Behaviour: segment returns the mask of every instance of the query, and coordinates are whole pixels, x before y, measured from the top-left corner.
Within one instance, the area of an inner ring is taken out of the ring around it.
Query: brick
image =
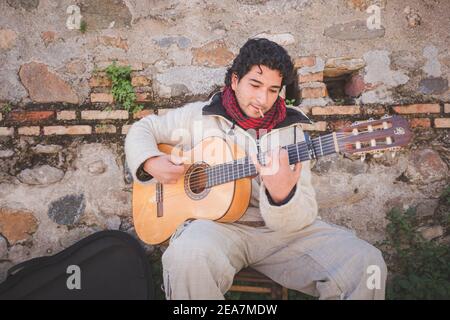
[[[445,104],[444,107],[444,112],[446,113],[450,113],[450,104]],[[1,116],[0,119],[1,121]]]
[[[143,76],[136,76],[131,78],[131,83],[133,87],[138,87],[149,86],[151,82],[147,77]]]
[[[440,113],[440,108],[439,104],[411,104],[413,105],[397,106],[393,107],[393,110],[397,113],[402,114],[406,114],[427,113]]]
[[[142,110],[134,114],[133,113],[133,118],[136,119],[140,119],[149,115],[154,114],[155,114],[155,112],[154,110],[146,109],[144,110]]]
[[[114,101],[113,95],[109,93],[91,93],[90,99],[91,97],[91,103],[113,103]]]
[[[304,57],[295,58],[294,61],[294,68],[310,67],[315,65],[316,64],[316,60],[315,56],[302,56]]]
[[[376,115],[378,116],[383,115],[387,113],[385,109],[382,107],[365,107],[363,108],[364,114],[369,115]]]
[[[434,121],[435,127],[438,128],[450,128],[450,118],[436,118]]]
[[[71,111],[63,110],[65,111],[61,111],[57,112],[57,120],[75,120],[76,118],[76,111]]]
[[[0,127],[0,136],[13,136],[14,134],[14,128],[12,127]]]
[[[90,87],[110,87],[111,85],[112,84],[110,79],[106,76],[93,76],[89,81],[89,82]]]
[[[306,87],[302,88],[301,91],[301,97],[304,98],[317,98],[326,97],[328,94],[325,85],[322,87],[309,87],[311,88]]]
[[[13,121],[22,122],[33,121],[33,122],[37,121],[48,120],[54,117],[54,111],[14,111],[9,114],[9,119]]]
[[[118,110],[104,111],[91,110],[87,111],[82,111],[81,114],[81,118],[85,120],[96,120],[115,119],[128,119],[128,112],[125,110]]]
[[[121,134],[127,134],[128,132],[128,131],[132,125],[123,125],[122,128],[121,132],[123,133]]]
[[[431,127],[431,120],[427,118],[415,118],[409,120],[411,128],[416,128],[420,127],[427,128]]]
[[[95,133],[100,133],[98,134],[107,133],[116,133],[116,127],[113,125],[97,125],[95,128]]]
[[[90,134],[92,133],[92,129],[90,126],[84,125],[77,125],[73,126],[48,126],[44,127],[44,135],[79,135]]]
[[[128,51],[128,44],[127,39],[124,39],[120,37],[105,36],[101,36],[97,38],[97,39],[99,43],[104,45],[107,46],[119,48],[125,51]]]
[[[40,127],[38,126],[30,126],[26,127],[19,127],[18,130],[18,134],[21,135],[35,136],[39,136],[40,134]]]
[[[151,101],[151,94],[149,93],[145,93],[145,92],[143,93],[136,93],[136,101],[139,102],[147,102]]]
[[[54,31],[46,31],[41,33],[41,37],[45,45],[46,46],[47,46],[55,40],[56,34]]]
[[[316,122],[312,123],[314,124],[310,124],[302,123],[301,125],[302,129],[306,131],[326,131],[327,126],[327,122],[325,121],[320,121]]]
[[[349,115],[360,114],[360,106],[329,106],[325,107],[313,107],[312,110],[312,114],[315,115]]]
[[[323,80],[323,72],[317,72],[315,73],[311,73],[304,75],[300,74],[298,75],[298,79],[299,83],[314,82],[322,82]]]
[[[336,131],[340,130],[345,127],[349,127],[353,122],[354,121],[346,120],[338,120],[330,122],[330,127],[332,131]]]

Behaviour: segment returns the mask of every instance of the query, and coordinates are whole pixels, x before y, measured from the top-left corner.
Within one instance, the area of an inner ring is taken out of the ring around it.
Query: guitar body
[[[229,144],[220,137],[209,137],[202,141],[192,149],[187,151],[180,150],[172,146],[165,144],[158,144],[159,150],[167,154],[174,154],[184,159],[185,173],[176,184],[163,184],[156,183],[148,184],[134,183],[132,200],[134,227],[140,239],[149,244],[159,244],[170,238],[178,226],[188,219],[202,219],[215,220],[221,222],[232,222],[238,220],[245,212],[249,204],[251,195],[251,177],[244,178],[211,187],[205,188],[206,179],[202,173],[205,168],[245,157],[245,152],[235,144]]]

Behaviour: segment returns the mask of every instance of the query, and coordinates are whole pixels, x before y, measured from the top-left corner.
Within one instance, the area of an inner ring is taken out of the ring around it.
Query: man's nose
[[[268,96],[266,91],[261,90],[261,91],[258,92],[257,97],[257,101],[260,107],[261,106],[265,106],[267,103]]]

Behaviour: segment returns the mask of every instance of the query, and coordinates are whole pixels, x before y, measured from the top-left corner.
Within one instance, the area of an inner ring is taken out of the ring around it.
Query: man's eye
[[[259,86],[252,84],[250,85],[253,87],[258,88]]]

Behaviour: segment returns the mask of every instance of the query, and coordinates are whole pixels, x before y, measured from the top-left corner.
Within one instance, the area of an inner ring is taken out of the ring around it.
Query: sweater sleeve
[[[129,130],[125,142],[125,151],[127,164],[130,170],[134,180],[145,184],[151,182],[152,176],[143,170],[143,165],[147,159],[165,154],[158,149],[158,144],[163,143],[174,145],[190,143],[191,137],[191,130],[197,113],[201,108],[201,103],[191,103],[177,109],[170,110],[165,114],[160,116],[154,115],[150,115],[134,123]]]

